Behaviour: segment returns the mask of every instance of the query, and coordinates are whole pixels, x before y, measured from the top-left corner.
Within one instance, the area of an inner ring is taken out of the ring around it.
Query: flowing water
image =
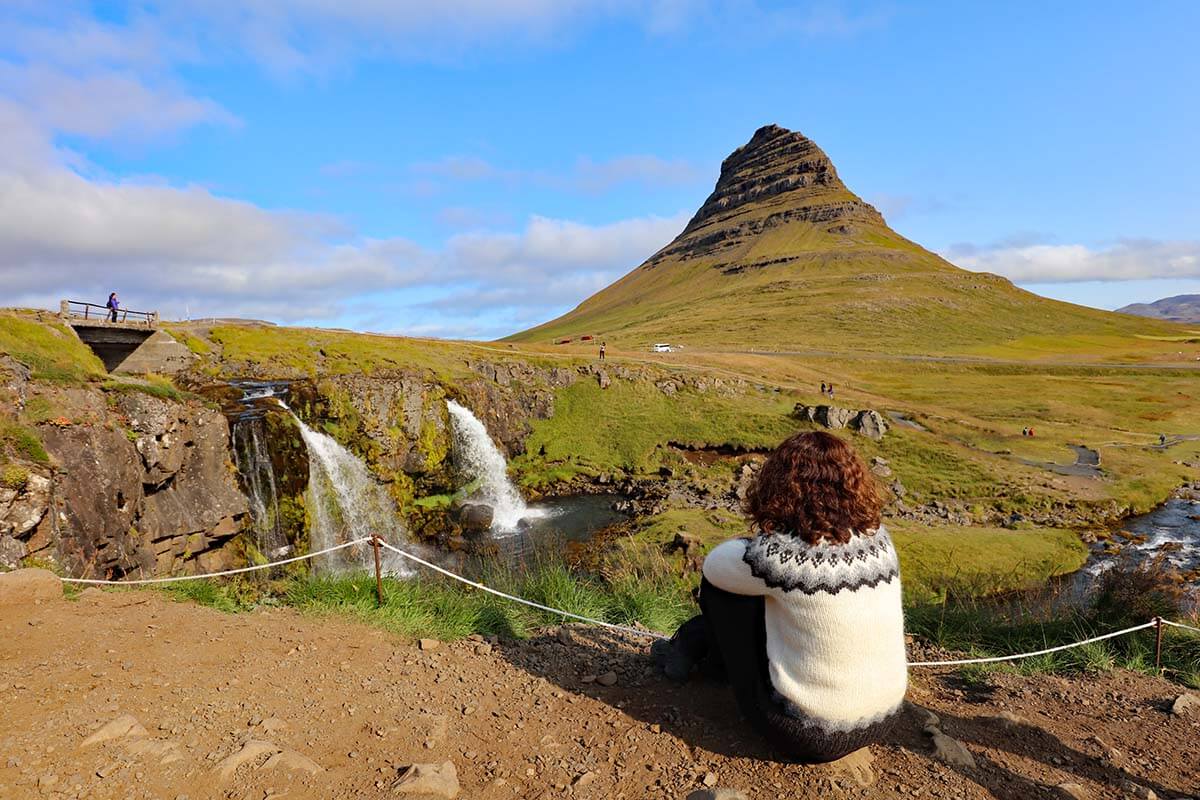
[[[1115,540],[1121,545],[1119,555],[1106,555],[1101,542],[1093,546],[1093,554],[1086,566],[1076,574],[1077,584],[1082,588],[1091,586],[1099,575],[1123,559],[1139,565],[1161,557],[1163,563],[1186,576],[1197,576],[1191,583],[1200,587],[1200,499],[1193,497],[1177,497],[1169,500],[1150,513],[1126,520]]]
[[[258,550],[270,560],[276,560],[290,555],[291,548],[280,526],[277,483],[273,464],[266,443],[266,425],[261,415],[238,421],[233,427],[232,435],[238,468],[249,500]]]
[[[292,549],[280,525],[278,497],[278,485],[269,449],[265,417],[274,404],[263,404],[264,399],[286,396],[288,384],[251,381],[241,381],[231,384],[243,393],[231,415],[231,435],[236,461],[250,507],[256,546],[260,552],[270,560],[277,560],[291,555]]]
[[[512,533],[517,531],[522,521],[544,514],[542,510],[529,508],[518,490],[508,477],[506,459],[494,443],[483,423],[467,408],[452,400],[447,400],[447,406],[451,417],[453,432],[453,446],[455,462],[462,473],[479,482],[478,499],[493,508],[493,531],[499,533]]]
[[[369,471],[364,462],[328,435],[314,430],[292,412],[309,453],[309,482],[306,499],[311,516],[309,531],[310,551],[317,551],[359,538],[377,535],[395,546],[412,547],[406,540],[406,529],[396,512],[395,504],[384,488]],[[316,559],[321,571],[331,572],[373,568],[373,549],[366,544],[339,551]],[[384,571],[395,576],[407,576],[413,571],[402,558],[386,550],[383,554]]]
[[[626,514],[615,510],[616,504],[625,498],[617,494],[583,495],[559,498],[532,504],[526,502],[508,476],[506,459],[489,435],[483,423],[467,408],[451,400],[446,403],[451,415],[455,464],[466,479],[478,483],[470,499],[490,505],[494,510],[491,538],[499,547],[500,555],[510,561],[532,560],[543,547],[559,548],[566,542],[585,541],[601,529],[627,518]]]

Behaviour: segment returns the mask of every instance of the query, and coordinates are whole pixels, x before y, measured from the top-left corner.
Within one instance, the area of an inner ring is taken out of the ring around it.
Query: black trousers
[[[702,613],[680,627],[673,640],[677,647],[700,665],[702,671],[711,677],[725,677],[730,683],[742,715],[782,753],[796,761],[818,763],[835,760],[878,740],[890,730],[892,721],[849,733],[827,732],[787,707],[787,703],[775,690],[770,681],[766,648],[765,601],[764,597],[739,595],[721,589],[702,579],[699,601]]]

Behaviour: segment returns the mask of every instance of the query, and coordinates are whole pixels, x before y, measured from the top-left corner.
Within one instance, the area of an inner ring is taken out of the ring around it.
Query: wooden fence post
[[[1155,648],[1155,660],[1156,672],[1161,673],[1161,655],[1163,631],[1162,618],[1157,616],[1154,619],[1156,635]]]
[[[377,607],[381,609],[384,603],[383,598],[382,578],[381,569],[380,537],[377,535],[372,535],[372,544],[374,552],[374,561],[376,582],[377,598]]]

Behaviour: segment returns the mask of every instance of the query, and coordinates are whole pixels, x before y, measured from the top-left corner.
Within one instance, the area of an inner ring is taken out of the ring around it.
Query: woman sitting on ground
[[[829,433],[813,432],[794,435],[769,455],[747,496],[746,509],[757,530],[756,537],[729,540],[714,548],[705,559],[699,599],[702,614],[684,624],[670,641],[655,642],[654,655],[669,677],[684,681],[698,665],[711,675],[726,675],[744,716],[784,754],[802,762],[829,762],[885,737],[899,713],[906,690],[907,678],[898,560],[891,541],[880,521],[880,502],[871,477],[852,447]]]

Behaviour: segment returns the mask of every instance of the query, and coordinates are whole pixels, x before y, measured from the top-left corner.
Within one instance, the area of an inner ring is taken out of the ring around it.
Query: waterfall
[[[306,500],[311,517],[309,529],[310,551],[317,551],[348,541],[375,534],[397,546],[404,542],[406,531],[396,512],[394,502],[361,460],[331,437],[312,429],[288,409],[298,425],[309,454],[310,474]],[[318,559],[323,571],[337,571],[345,569],[373,568],[372,547],[365,545],[340,551]],[[401,558],[386,550],[383,554],[384,567],[389,574],[405,576],[413,572]]]
[[[517,489],[508,478],[506,459],[493,442],[484,425],[469,409],[452,400],[446,400],[452,421],[454,454],[457,465],[464,473],[480,481],[479,492],[482,500],[494,508],[493,529],[510,532],[516,530],[521,520],[530,516],[527,506]]]
[[[266,432],[264,416],[253,416],[238,421],[233,425],[232,436],[237,463],[250,504],[256,542],[259,551],[270,560],[276,560],[290,554],[291,548],[280,526],[277,483],[274,468],[266,443]]]

